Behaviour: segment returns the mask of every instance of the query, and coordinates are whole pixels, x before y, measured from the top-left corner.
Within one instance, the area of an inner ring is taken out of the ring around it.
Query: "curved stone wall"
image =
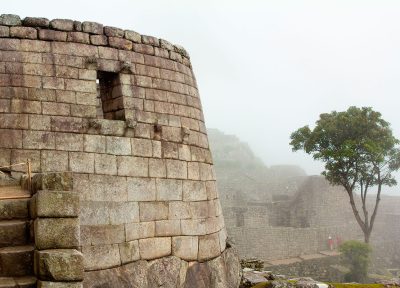
[[[199,95],[188,54],[184,49],[161,39],[95,23],[59,19],[29,18],[22,19],[13,15],[0,15],[0,165],[21,162],[30,157],[34,173],[72,171],[74,176],[74,191],[79,192],[81,203],[81,242],[86,271],[108,269],[139,260],[150,260],[172,255],[186,261],[205,261],[220,256],[225,249],[226,235]]]

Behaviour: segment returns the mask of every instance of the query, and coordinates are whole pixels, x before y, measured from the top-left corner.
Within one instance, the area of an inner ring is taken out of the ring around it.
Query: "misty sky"
[[[96,21],[106,25],[135,30],[140,33],[156,36],[184,46],[190,53],[194,70],[198,81],[207,127],[220,129],[226,133],[235,134],[248,143],[267,165],[284,164],[299,164],[310,174],[319,174],[322,166],[310,157],[299,152],[293,153],[288,145],[291,132],[307,124],[313,124],[320,113],[346,109],[351,105],[372,107],[383,114],[383,118],[391,123],[395,136],[400,139],[400,104],[400,1],[337,0],[293,1],[278,0],[240,1],[210,0],[194,1],[185,0],[107,1],[60,1],[2,0],[0,12],[29,16]]]

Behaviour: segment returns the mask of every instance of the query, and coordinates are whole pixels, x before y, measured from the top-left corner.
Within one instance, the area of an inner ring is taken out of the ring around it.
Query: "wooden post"
[[[31,165],[31,161],[29,158],[27,161],[27,166],[28,182],[28,189],[31,194],[32,192],[32,178]]]

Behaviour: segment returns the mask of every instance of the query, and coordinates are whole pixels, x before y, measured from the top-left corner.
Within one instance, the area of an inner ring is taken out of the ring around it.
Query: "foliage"
[[[340,252],[342,253],[341,257],[344,265],[347,265],[350,270],[345,276],[345,281],[364,282],[367,278],[368,267],[370,260],[371,247],[366,243],[354,240],[350,240],[343,243],[339,248]]]
[[[291,144],[293,151],[303,150],[307,153],[313,155],[314,159],[324,161],[325,169],[322,173],[331,184],[344,186],[349,196],[354,215],[364,234],[367,243],[372,230],[379,204],[382,185],[392,186],[397,183],[391,172],[400,169],[400,149],[398,148],[399,140],[392,135],[390,124],[381,118],[381,114],[368,107],[359,108],[351,107],[346,111],[321,114],[313,131],[306,125],[291,134]],[[367,193],[371,187],[376,188],[377,197],[371,218],[366,206]],[[363,217],[361,216],[355,203],[354,191],[359,191],[361,196]]]

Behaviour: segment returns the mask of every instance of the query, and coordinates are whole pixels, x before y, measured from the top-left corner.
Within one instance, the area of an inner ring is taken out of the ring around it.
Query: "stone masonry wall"
[[[86,271],[111,268],[141,259],[148,260],[174,255],[186,261],[204,261],[220,256],[225,249],[226,234],[198,91],[187,52],[182,48],[160,39],[96,23],[57,19],[50,21],[43,18],[20,18],[13,15],[1,15],[0,23],[0,165],[7,165],[31,158],[33,173],[72,171],[74,178],[74,191],[79,193],[81,205],[80,218],[80,236]]]

